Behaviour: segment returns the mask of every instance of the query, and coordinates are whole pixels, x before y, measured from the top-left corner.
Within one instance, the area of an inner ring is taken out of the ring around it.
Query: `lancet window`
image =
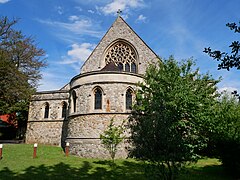
[[[102,92],[100,88],[98,86],[94,91],[94,109],[102,109]]]
[[[44,116],[44,118],[49,118],[49,103],[45,103]]]
[[[72,101],[73,108],[73,112],[76,112],[76,102],[77,98],[76,93],[73,89],[72,94],[72,99],[73,103]]]
[[[67,103],[64,101],[62,104],[62,118],[66,118],[67,110]]]
[[[130,67],[129,63],[125,63],[125,70],[126,72],[130,72]]]
[[[132,98],[133,91],[130,89],[129,88],[126,92],[126,108],[127,110],[131,110],[132,108],[132,103],[133,99],[132,101],[133,97]]]
[[[131,72],[133,73],[137,73],[137,68],[135,63],[131,63]]]

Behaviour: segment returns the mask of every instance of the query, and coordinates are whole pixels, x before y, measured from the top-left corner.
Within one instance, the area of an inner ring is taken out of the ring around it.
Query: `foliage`
[[[63,150],[59,147],[49,146],[38,144],[37,157],[38,158],[32,159],[33,151],[33,144],[3,144],[3,159],[0,160],[0,180],[18,179],[22,179],[26,180],[31,179],[37,180],[48,179],[54,180],[77,179],[85,180],[94,179],[114,179],[118,180],[127,179],[125,180],[132,179],[144,180],[150,178],[144,176],[144,164],[138,161],[131,159],[120,159],[115,161],[116,168],[111,168],[109,160],[89,159],[73,156],[65,157]],[[187,180],[185,179],[202,180],[206,179],[209,180],[230,180],[229,176],[223,174],[220,163],[215,159],[205,159],[186,167],[186,170],[181,173],[180,179]]]
[[[192,67],[195,63],[190,59],[181,63],[176,62],[171,56],[168,60],[159,61],[157,64],[151,64],[148,68],[144,77],[144,82],[139,84],[139,89],[136,96],[136,103],[133,108],[133,113],[130,119],[131,136],[133,148],[130,151],[130,156],[145,160],[158,167],[159,172],[156,174],[162,179],[173,179],[181,167],[188,161],[196,161],[199,156],[195,153],[205,145],[204,130],[200,128],[204,126],[211,112],[210,107],[215,103],[216,91],[215,85],[218,81],[214,80],[210,75],[200,75],[198,69],[193,71]]]
[[[0,47],[1,53],[4,53],[8,56],[4,56],[5,59],[9,61],[15,66],[16,66],[17,70],[24,74],[27,77],[29,85],[34,88],[38,87],[37,86],[38,80],[41,79],[40,69],[41,67],[45,67],[46,65],[45,59],[42,57],[45,55],[45,51],[42,49],[37,47],[37,45],[32,37],[28,37],[22,34],[22,32],[17,30],[13,29],[13,27],[18,21],[19,20],[14,20],[10,21],[7,17],[1,17],[0,20]]]
[[[124,134],[123,136],[124,130],[124,125],[123,125],[125,121],[123,121],[121,125],[114,125],[114,118],[111,118],[110,123],[107,128],[104,132],[104,133],[100,135],[100,138],[102,143],[109,152],[113,162],[117,151],[117,147],[124,139]]]
[[[239,54],[240,46],[240,42],[238,41],[233,41],[229,47],[231,48],[231,53],[222,52],[218,50],[212,51],[211,47],[205,48],[203,52],[207,53],[209,56],[218,61],[221,61],[220,65],[219,63],[218,65],[218,69],[225,69],[229,70],[231,68],[235,67],[238,69],[240,69],[240,58]],[[240,26],[235,23],[227,23],[226,26],[227,26],[231,29],[229,30],[234,30],[235,33],[240,33]],[[240,22],[239,23],[240,25]]]
[[[19,21],[17,20],[10,20],[6,17],[0,17],[0,81],[1,85],[0,92],[0,114],[6,114],[10,113],[17,112],[17,117],[19,121],[26,121],[27,117],[28,105],[31,94],[35,91],[38,84],[39,79],[41,79],[40,68],[45,67],[46,65],[45,58],[42,57],[45,55],[44,49],[38,48],[33,38],[24,36],[21,31],[16,30],[12,27]]]
[[[240,150],[240,105],[235,97],[231,97],[226,94],[219,100],[219,103],[215,104],[213,111],[213,115],[211,127],[211,131],[209,135],[211,144],[214,151],[217,156],[222,162],[225,168],[232,174],[236,174],[236,172],[240,172],[240,158],[239,154]]]

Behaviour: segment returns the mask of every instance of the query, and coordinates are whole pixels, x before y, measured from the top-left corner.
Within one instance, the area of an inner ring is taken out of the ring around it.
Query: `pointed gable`
[[[112,63],[111,61],[115,61],[114,63],[122,63],[126,62],[135,64],[138,70],[136,71],[140,74],[143,74],[145,71],[147,66],[150,61],[155,61],[157,58],[156,54],[149,48],[146,44],[119,15],[97,46],[87,60],[86,60],[81,69],[81,74],[93,71],[99,71],[101,70],[110,63]],[[122,48],[123,47],[129,51],[127,53],[123,50],[119,52]],[[113,53],[109,52],[112,51]]]

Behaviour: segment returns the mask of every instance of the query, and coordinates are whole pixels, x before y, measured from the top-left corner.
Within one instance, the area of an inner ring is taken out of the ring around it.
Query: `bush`
[[[231,174],[238,177],[239,179],[240,175],[240,142],[239,140],[229,139],[222,139],[221,141],[217,142],[216,146],[218,154],[219,154],[219,158],[222,162],[225,169]]]
[[[111,118],[110,123],[107,128],[104,132],[103,134],[100,134],[100,138],[102,143],[107,150],[108,150],[112,160],[114,163],[115,156],[118,149],[117,148],[118,146],[124,139],[125,138],[123,134],[124,132],[124,125],[123,125],[125,121],[124,122],[123,120],[121,125],[115,125],[114,122],[114,118]]]
[[[0,130],[0,140],[10,140],[15,138],[16,136],[16,128],[11,126],[9,127],[1,127]]]
[[[213,107],[212,118],[211,123],[208,128],[209,132],[208,136],[210,141],[209,142],[208,150],[214,155],[222,161],[224,167],[229,173],[240,176],[239,174],[240,170],[240,104],[236,98],[225,94],[221,98],[219,102]]]

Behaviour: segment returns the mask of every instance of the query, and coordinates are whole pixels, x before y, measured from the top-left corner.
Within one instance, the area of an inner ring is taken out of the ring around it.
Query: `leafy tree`
[[[21,31],[16,30],[12,27],[19,21],[17,20],[10,20],[6,17],[0,17],[0,82],[1,86],[0,91],[0,114],[13,113],[13,112],[17,113],[17,117],[20,126],[22,120],[26,122],[27,118],[28,105],[31,94],[36,90],[38,83],[39,79],[41,79],[40,68],[45,67],[46,63],[45,58],[42,57],[45,55],[44,49],[38,48],[33,38],[24,36]]]
[[[114,125],[114,119],[113,117],[110,121],[110,123],[106,130],[105,130],[103,134],[100,135],[100,137],[101,141],[104,146],[109,152],[113,162],[114,162],[115,157],[117,150],[118,145],[124,140],[124,134],[123,136],[124,131],[124,127],[123,125],[125,121],[123,121],[121,125]]]
[[[218,61],[221,61],[219,65],[218,63],[218,69],[225,69],[229,70],[231,68],[235,67],[238,69],[240,69],[240,58],[239,54],[240,46],[240,42],[238,41],[233,41],[229,47],[231,48],[231,52],[230,54],[226,52],[222,52],[218,50],[212,51],[211,47],[205,48],[203,52],[207,53],[209,56]],[[236,23],[227,23],[226,26],[227,26],[231,29],[229,30],[234,30],[235,33],[240,33],[240,21],[238,27]]]
[[[239,154],[240,150],[240,105],[238,100],[234,96],[230,96],[225,93],[221,98],[217,104],[215,104],[212,113],[212,123],[205,129],[207,130],[208,128],[210,141],[210,146],[215,153],[213,154],[222,161],[224,167],[232,174],[238,175],[238,179],[240,176],[239,174],[240,170],[240,158]]]
[[[10,21],[7,17],[2,17],[0,20],[0,49],[6,54],[5,59],[6,59],[16,66],[17,70],[27,76],[28,82],[31,87],[36,88],[38,84],[37,84],[39,79],[41,79],[40,68],[46,66],[45,58],[42,57],[45,55],[45,51],[42,49],[37,47],[37,45],[32,37],[28,37],[22,34],[23,33],[12,28],[19,21],[17,20]]]
[[[174,179],[181,168],[187,161],[196,161],[199,157],[197,151],[206,145],[203,128],[211,112],[210,107],[215,103],[216,91],[215,85],[218,81],[213,79],[209,74],[200,75],[198,69],[193,71],[192,67],[194,64],[191,59],[180,63],[176,62],[172,56],[167,60],[160,61],[156,64],[151,64],[148,68],[144,77],[144,82],[139,84],[139,89],[136,95],[136,103],[133,107],[133,112],[129,122],[131,133],[131,138],[132,148],[129,155],[148,162],[151,167],[157,168],[157,172],[154,171],[155,178],[166,179]]]

